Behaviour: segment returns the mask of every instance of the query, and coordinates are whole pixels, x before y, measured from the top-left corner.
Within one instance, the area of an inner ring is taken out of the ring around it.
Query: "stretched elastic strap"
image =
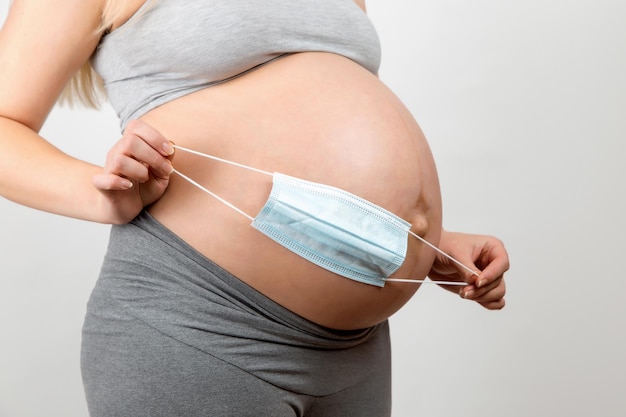
[[[174,148],[199,156],[235,166],[273,177],[272,173],[232,161],[221,158],[176,145],[173,145]],[[212,196],[227,206],[246,217],[251,221],[253,221],[254,217],[246,213],[234,205],[218,195],[177,170],[175,169],[172,171],[174,172],[193,185]]]
[[[242,164],[232,161],[221,158],[211,155],[203,153],[193,150],[176,145],[172,145],[175,148],[192,154],[228,164],[246,169],[273,177],[273,173]]]
[[[273,173],[221,158],[200,152],[176,145],[173,145],[174,148],[196,155],[235,166],[273,177]],[[172,171],[193,185],[212,196],[224,204],[254,222],[254,217],[246,213],[234,205],[182,173],[175,169]],[[470,268],[446,253],[420,236],[409,230],[408,233],[446,258],[460,266],[473,275],[479,276],[479,273]],[[469,284],[465,282],[447,281],[419,280],[395,278],[385,278],[384,280],[389,282],[412,283],[430,283],[444,285],[465,286]]]
[[[173,168],[173,172],[174,172],[192,184],[205,192],[209,194],[224,204],[246,217],[252,221],[255,219],[231,203],[221,197],[215,193],[209,190],[200,184]]]

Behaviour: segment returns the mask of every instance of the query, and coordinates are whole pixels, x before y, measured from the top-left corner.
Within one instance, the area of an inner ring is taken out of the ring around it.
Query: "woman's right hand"
[[[146,123],[140,120],[132,120],[127,126],[122,137],[111,149],[108,153],[105,165],[100,173],[93,176],[92,183],[100,191],[105,212],[109,213],[110,223],[121,224],[129,222],[146,206],[152,204],[162,196],[168,186],[170,175],[173,170],[171,160],[174,154],[174,149],[169,141],[159,132]]]

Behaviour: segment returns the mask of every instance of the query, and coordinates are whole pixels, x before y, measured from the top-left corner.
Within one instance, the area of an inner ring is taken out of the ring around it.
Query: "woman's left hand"
[[[509,258],[503,243],[497,237],[442,231],[439,248],[465,265],[477,271],[479,275],[473,275],[458,265],[441,255],[438,255],[428,275],[432,280],[445,281],[466,282],[470,285],[462,287],[441,285],[447,289],[457,293],[463,298],[476,301],[484,307],[491,310],[499,310],[505,306],[504,298],[506,290],[504,274],[509,268]]]

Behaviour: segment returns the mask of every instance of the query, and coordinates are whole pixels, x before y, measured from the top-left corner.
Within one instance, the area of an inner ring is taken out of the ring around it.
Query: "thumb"
[[[476,285],[480,280],[482,276],[481,270],[476,266],[471,258],[462,256],[457,258],[449,257],[450,261],[455,264],[459,274],[462,278],[464,282],[472,285]]]

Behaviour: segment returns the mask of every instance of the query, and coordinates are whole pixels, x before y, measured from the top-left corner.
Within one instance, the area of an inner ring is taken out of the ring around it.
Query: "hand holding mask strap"
[[[317,265],[352,280],[383,287],[386,281],[413,283],[429,282],[450,285],[467,285],[467,283],[388,278],[401,266],[405,259],[409,234],[474,274],[478,274],[410,230],[411,224],[387,210],[344,190],[276,173],[272,173],[174,145],[177,149],[274,177],[273,186],[267,202],[255,218],[246,213],[175,169],[178,175],[252,221],[252,226],[289,250]]]

